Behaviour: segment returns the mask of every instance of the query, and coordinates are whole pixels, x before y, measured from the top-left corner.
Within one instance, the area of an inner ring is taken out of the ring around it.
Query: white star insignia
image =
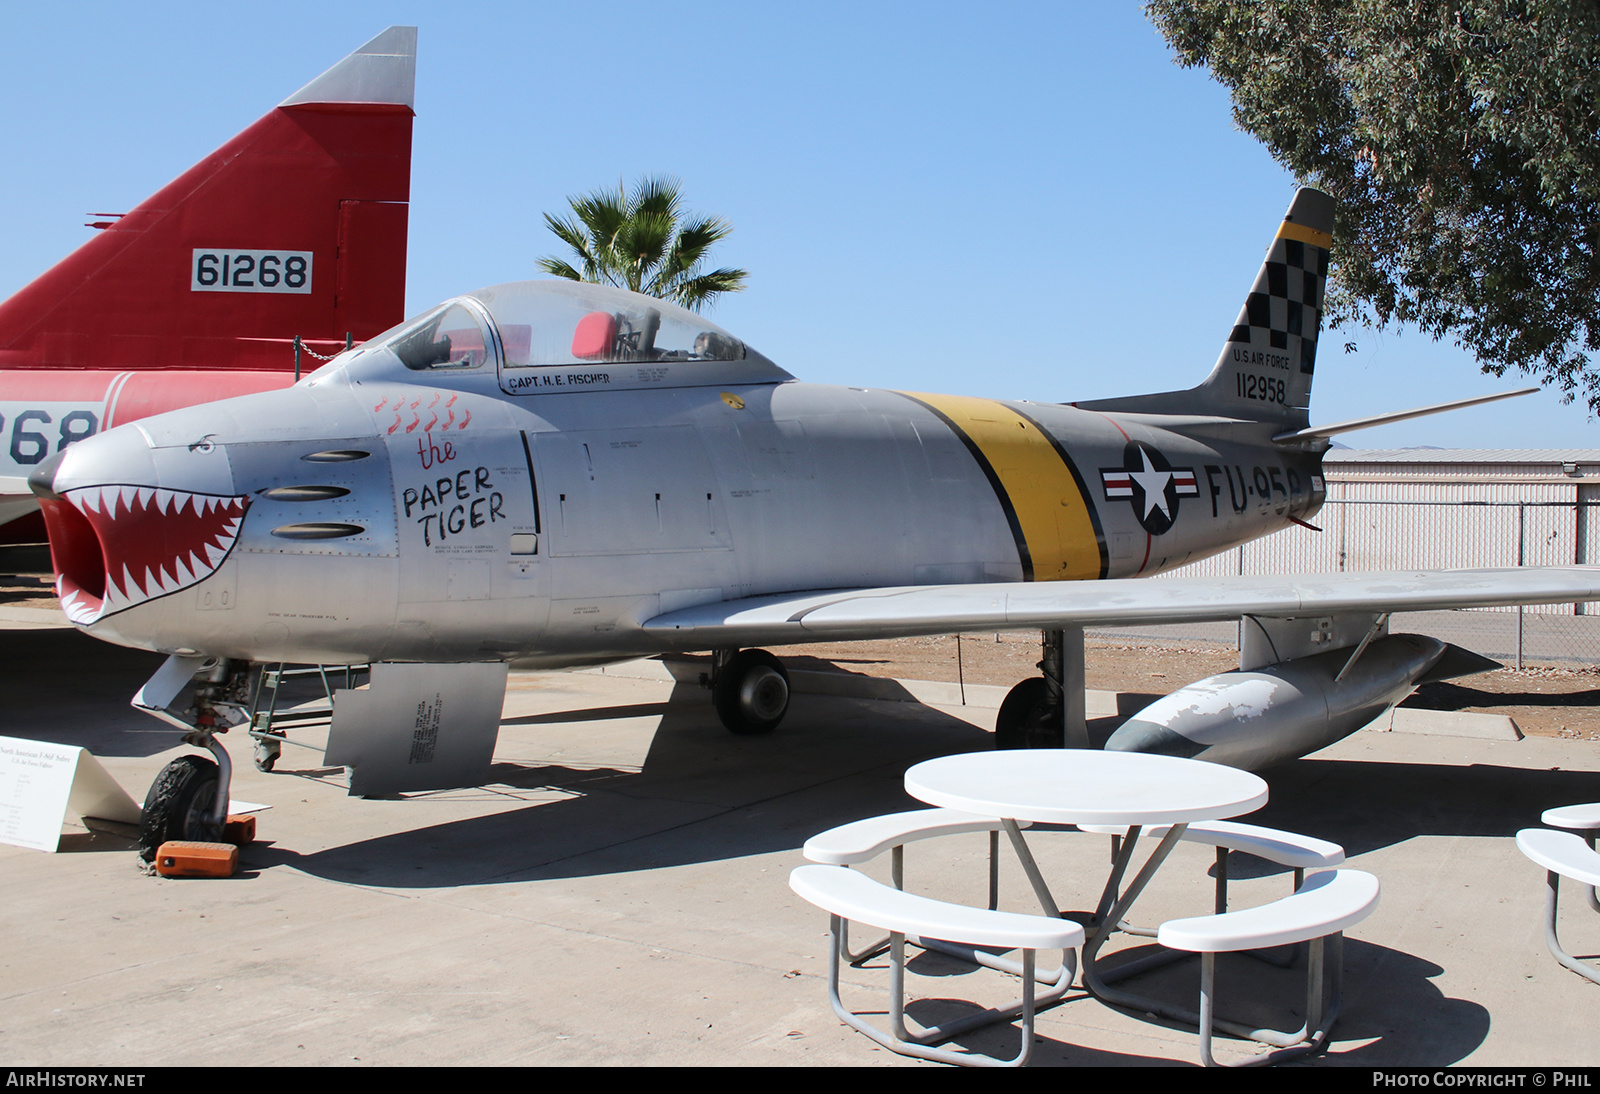
[[[1151,464],[1148,453],[1141,448],[1140,455],[1143,470],[1129,472],[1129,476],[1140,486],[1144,495],[1144,510],[1143,517],[1147,518],[1153,510],[1158,509],[1171,521],[1172,514],[1166,503],[1165,493],[1174,473],[1170,470],[1163,471],[1154,469]]]

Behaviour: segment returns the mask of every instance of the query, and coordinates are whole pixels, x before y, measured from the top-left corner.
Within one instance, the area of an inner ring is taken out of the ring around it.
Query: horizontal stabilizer
[[[1275,435],[1272,440],[1279,443],[1294,443],[1331,437],[1343,433],[1387,424],[1531,394],[1542,389],[1531,387],[1407,410],[1349,420],[1324,426],[1307,428]]]

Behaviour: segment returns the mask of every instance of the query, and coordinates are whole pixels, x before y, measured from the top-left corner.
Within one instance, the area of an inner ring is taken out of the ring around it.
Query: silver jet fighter
[[[720,719],[735,733],[765,733],[783,719],[789,697],[783,664],[759,645],[1003,629],[1044,632],[1043,676],[1018,685],[999,714],[998,744],[1083,744],[1083,626],[1248,618],[1240,670],[1190,686],[1107,743],[1257,766],[1317,749],[1367,722],[1420,682],[1489,664],[1431,639],[1385,634],[1389,611],[1600,598],[1600,572],[1577,569],[1136,581],[1313,518],[1325,497],[1320,461],[1333,433],[1448,406],[1312,429],[1307,419],[1334,207],[1326,195],[1302,189],[1292,202],[1212,373],[1192,390],[1068,405],[806,384],[696,313],[612,288],[557,281],[504,284],[458,297],[343,355],[292,388],[161,415],[74,444],[31,477],[46,514],[62,603],[73,622],[95,637],[171,655],[136,701],[227,761],[213,734],[241,720],[253,667],[265,663],[372,664],[371,688],[338,694],[326,760],[353,767],[352,792],[377,793],[475,782],[492,755],[508,661],[572,667],[670,651],[713,650],[710,684]],[[181,787],[151,792],[157,832],[192,837],[224,809],[227,775],[187,756]]]

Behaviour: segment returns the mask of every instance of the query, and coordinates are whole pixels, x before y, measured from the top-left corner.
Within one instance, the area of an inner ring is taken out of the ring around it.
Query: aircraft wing
[[[1355,573],[1273,576],[1146,578],[1067,582],[966,584],[810,591],[709,603],[662,614],[643,622],[644,632],[667,638],[678,648],[692,649],[945,634],[960,631],[1051,629],[1070,626],[1101,627],[1222,621],[1249,615],[1284,618],[1363,612],[1402,612],[1600,600],[1600,566]]]

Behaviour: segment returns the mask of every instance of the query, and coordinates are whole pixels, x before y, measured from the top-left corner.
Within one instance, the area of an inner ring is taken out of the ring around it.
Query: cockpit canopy
[[[367,343],[363,350],[386,351],[413,372],[497,368],[505,391],[520,394],[570,387],[567,377],[583,388],[771,382],[791,378],[735,337],[690,310],[656,299],[602,285],[561,281],[533,281],[497,285],[444,303]]]
[[[492,313],[501,335],[508,368],[555,364],[597,364],[654,361],[744,360],[747,350],[742,342],[695,313],[659,300],[582,283],[557,281],[512,283],[472,294]]]

